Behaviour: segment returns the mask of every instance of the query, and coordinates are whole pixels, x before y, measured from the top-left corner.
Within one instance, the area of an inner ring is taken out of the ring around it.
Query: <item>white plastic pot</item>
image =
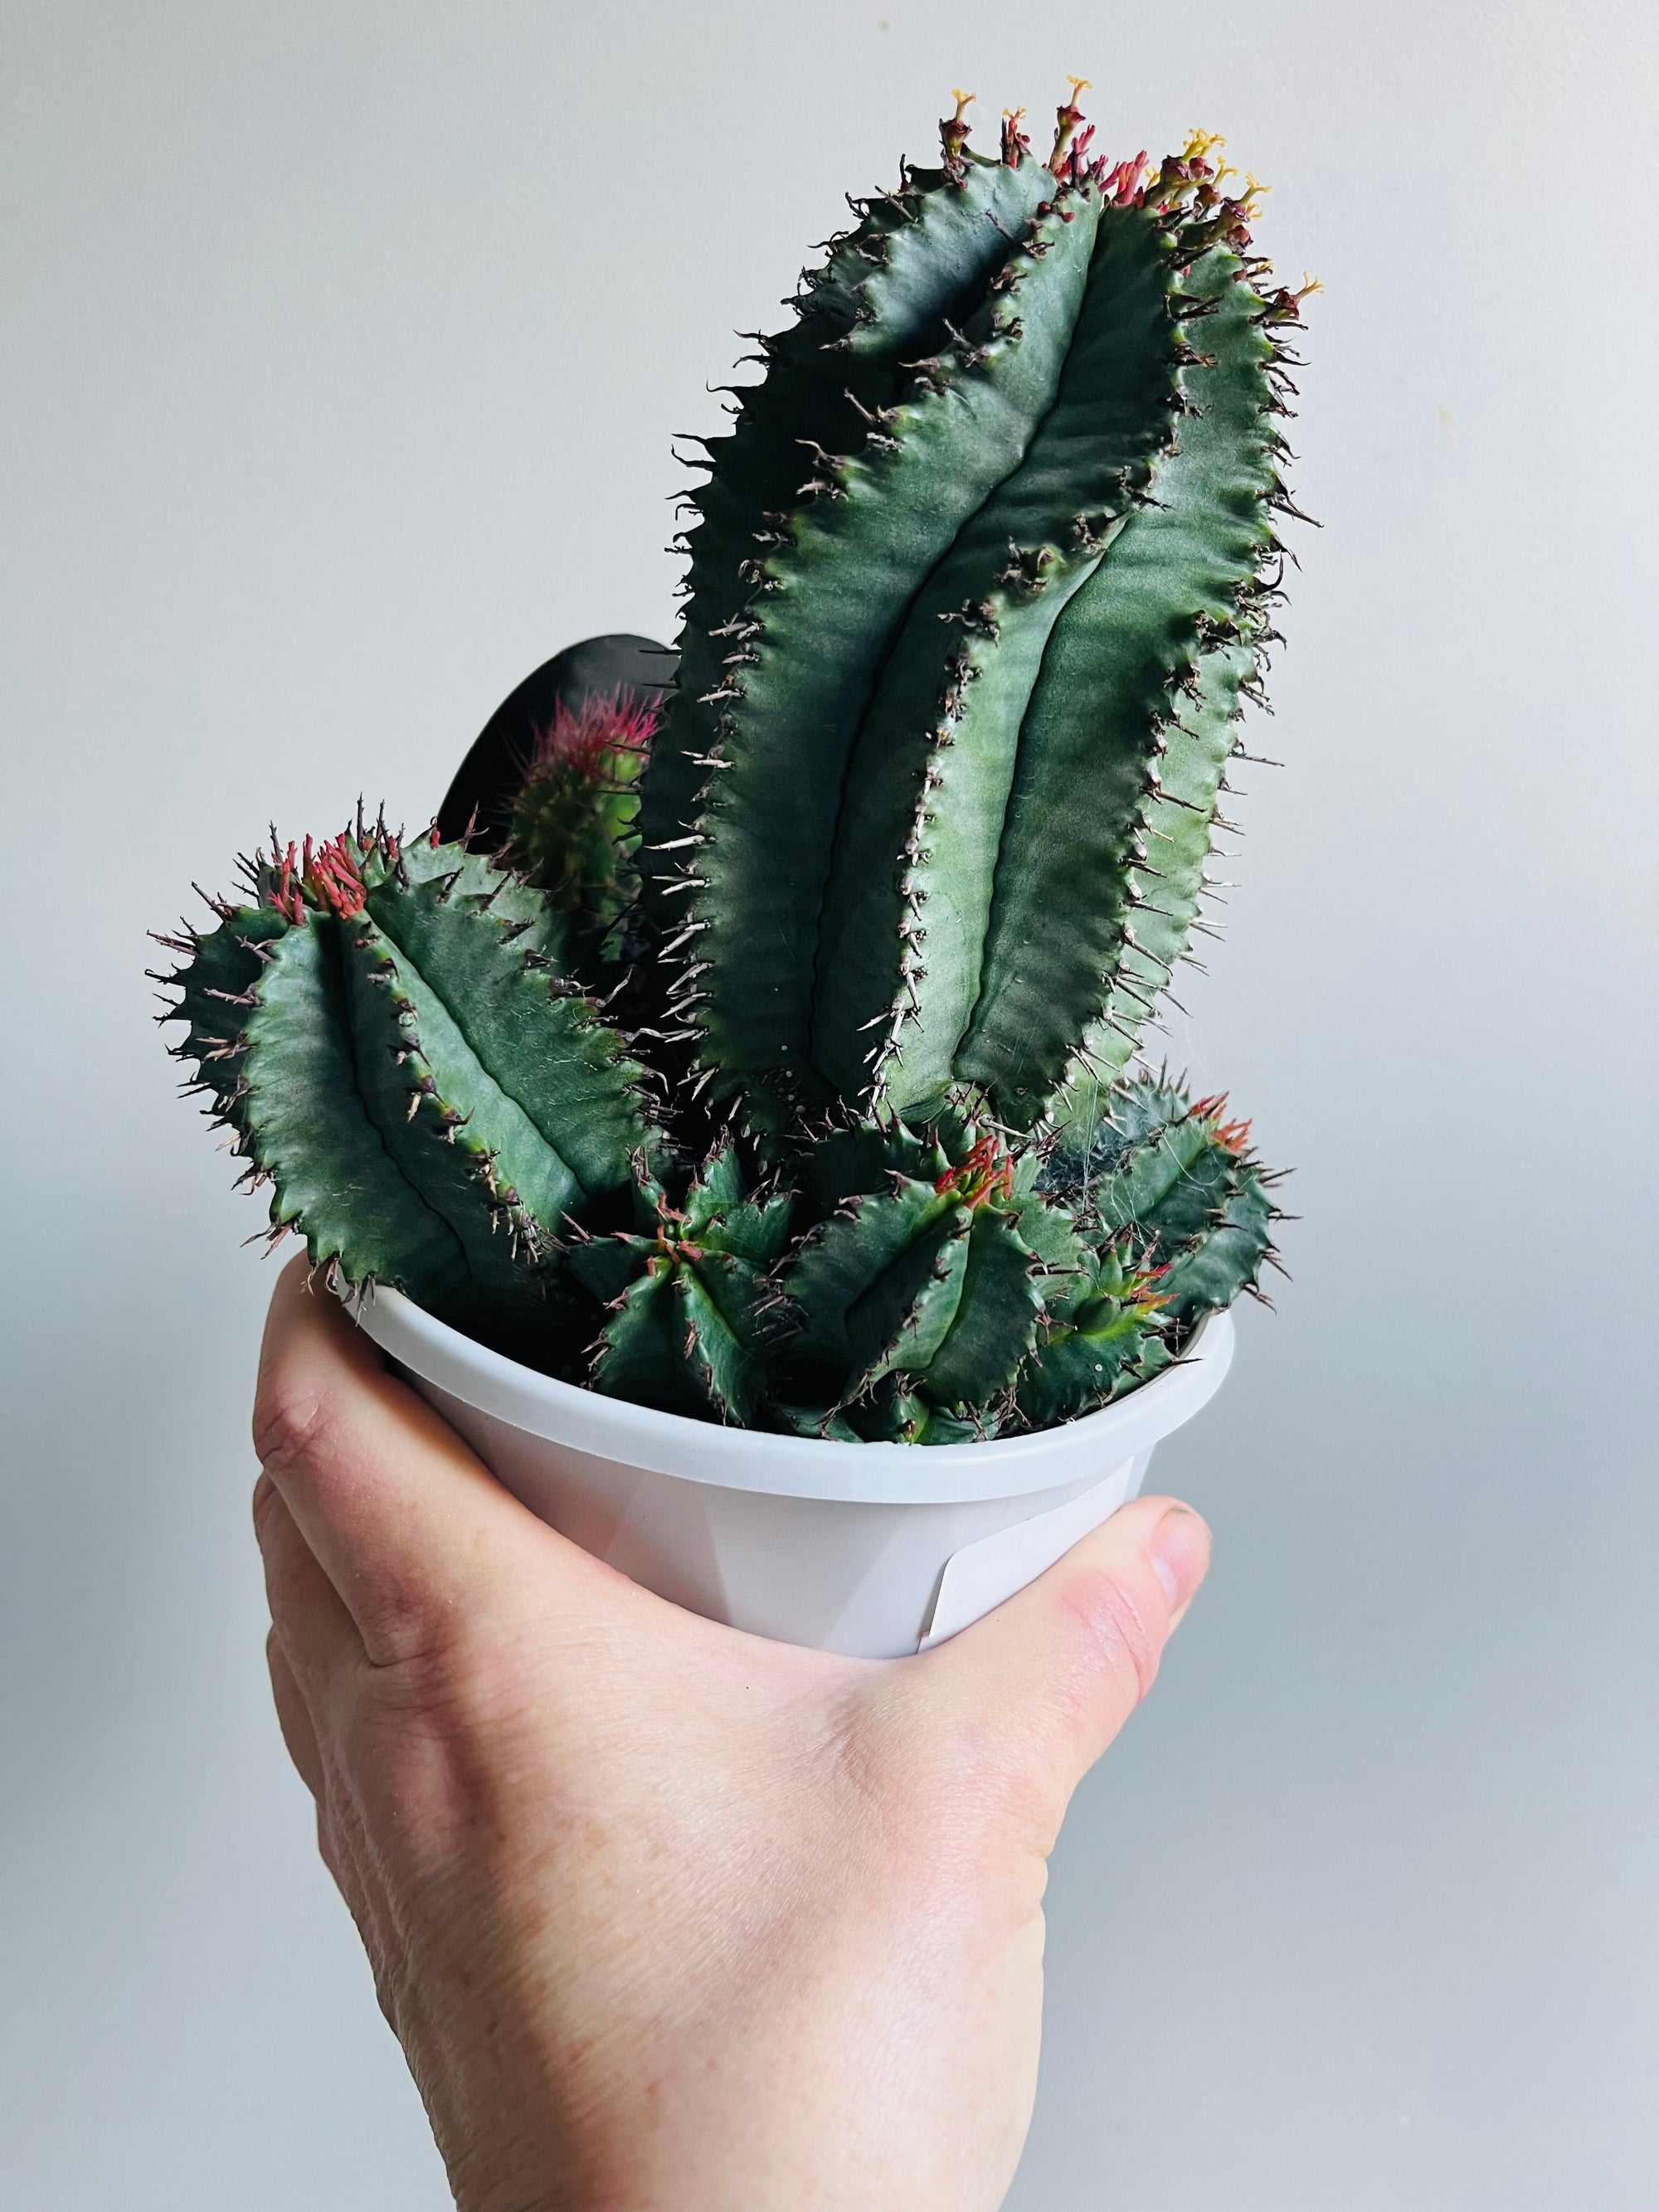
[[[949,1638],[1016,1593],[1139,1491],[1155,1443],[1198,1413],[1224,1381],[1235,1346],[1231,1316],[1212,1316],[1195,1335],[1182,1362],[1113,1406],[1045,1432],[942,1447],[829,1442],[729,1428],[646,1408],[546,1377],[470,1340],[396,1291],[382,1288],[348,1298],[359,1323],[510,1491],[543,1520],[641,1584],[701,1614],[755,1633],[843,1654],[880,1658],[914,1653]]]

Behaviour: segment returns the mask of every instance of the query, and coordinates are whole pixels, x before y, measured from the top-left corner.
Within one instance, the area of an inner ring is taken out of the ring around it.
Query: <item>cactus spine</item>
[[[1257,187],[1231,195],[1204,135],[1159,164],[1097,161],[1073,97],[1043,162],[1012,119],[996,159],[972,152],[962,107],[942,127],[942,164],[866,203],[800,291],[694,492],[677,680],[663,702],[617,688],[559,700],[522,778],[501,854],[359,823],[327,845],[258,854],[210,932],[176,938],[183,1056],[271,1199],[273,1231],[298,1227],[315,1262],[404,1287],[441,1317],[556,1373],[673,1411],[813,1435],[939,1443],[1073,1418],[1157,1373],[1204,1316],[1256,1284],[1276,1213],[1243,1125],[1128,1062],[1195,925],[1243,704],[1258,694],[1278,584],[1287,332],[1304,295],[1272,289],[1249,237]],[[595,670],[653,649],[631,638],[583,647]]]

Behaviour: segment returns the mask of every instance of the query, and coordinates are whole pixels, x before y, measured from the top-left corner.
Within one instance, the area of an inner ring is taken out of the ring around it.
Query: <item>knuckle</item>
[[[411,1587],[383,1582],[359,1607],[368,1666],[364,1688],[378,1719],[392,1730],[434,1731],[457,1742],[487,1741],[497,1721],[511,1717],[515,1693],[521,1695],[526,1672],[457,1610]]]
[[[369,1686],[376,1712],[394,1725],[412,1722],[448,1723],[465,1708],[469,1672],[464,1656],[447,1636],[436,1633],[418,1607],[384,1595],[374,1607],[366,1631],[370,1670]]]
[[[314,1456],[331,1421],[330,1410],[325,1398],[314,1389],[280,1374],[262,1378],[256,1397],[252,1420],[252,1436],[255,1453],[266,1474],[278,1475]]]

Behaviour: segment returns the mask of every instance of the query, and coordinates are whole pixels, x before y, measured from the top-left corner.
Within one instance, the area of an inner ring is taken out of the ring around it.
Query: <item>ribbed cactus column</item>
[[[585,998],[554,976],[548,951],[562,919],[544,901],[464,849],[360,828],[356,835],[257,857],[248,866],[250,904],[221,906],[217,929],[178,944],[188,960],[174,975],[187,1034],[175,1051],[195,1063],[215,1115],[234,1131],[251,1181],[271,1184],[273,1229],[301,1224],[313,1263],[338,1263],[350,1281],[383,1279],[406,1288],[434,1311],[546,1340],[546,1302],[568,1214],[597,1194],[625,1188],[647,1131],[636,1088],[641,1071]]]
[[[1255,681],[1276,538],[1275,352],[1297,301],[1264,290],[1249,249],[1250,197],[1228,198],[1201,137],[1157,170],[1090,162],[1068,106],[1048,168],[1024,157],[1016,135],[994,162],[966,151],[961,122],[946,126],[946,166],[908,183],[841,246],[725,441],[715,441],[696,509],[680,684],[648,775],[643,823],[662,945],[686,963],[678,1002],[716,1095],[779,1104],[840,1100],[926,1116],[968,1085],[1009,1125],[1089,1119],[1187,940],[1241,692]],[[917,360],[915,268],[930,255],[938,270],[929,308],[955,285],[942,342]],[[781,466],[781,422],[787,416],[810,469]],[[979,258],[943,246],[976,235]]]

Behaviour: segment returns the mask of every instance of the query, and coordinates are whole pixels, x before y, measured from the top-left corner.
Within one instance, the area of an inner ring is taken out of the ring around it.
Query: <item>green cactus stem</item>
[[[794,1319],[783,1340],[784,1359],[805,1382],[808,1401],[826,1400],[838,1409],[869,1395],[888,1376],[902,1376],[927,1402],[946,1410],[984,1403],[1006,1389],[1034,1339],[1042,1302],[1036,1282],[1037,1253],[1022,1233],[1026,1212],[1042,1206],[1034,1195],[1013,1206],[1014,1166],[994,1133],[975,1137],[954,1164],[936,1149],[929,1177],[890,1170],[887,1188],[852,1197],[807,1242],[780,1283]]]
[[[1073,100],[1062,109],[1050,167],[1024,158],[1017,130],[996,161],[972,154],[960,116],[945,125],[945,164],[870,210],[801,301],[794,327],[763,344],[765,380],[743,392],[732,434],[708,447],[709,481],[696,492],[680,680],[647,773],[642,818],[659,945],[685,965],[675,1002],[714,1097],[741,1099],[753,1124],[832,1101],[924,1120],[967,1085],[1007,1125],[1030,1129],[1048,1115],[1086,1146],[1091,1120],[1187,942],[1242,696],[1257,684],[1276,574],[1282,332],[1302,296],[1267,290],[1249,241],[1256,189],[1230,198],[1202,135],[1158,167],[1091,161]],[[917,258],[944,266],[942,241],[976,213],[980,254],[948,258],[955,293],[941,338],[919,357]]]
[[[579,969],[605,968],[619,953],[618,927],[637,896],[639,781],[659,720],[659,708],[621,690],[586,698],[574,709],[559,701],[551,724],[542,734],[512,811],[508,842],[532,882],[546,893],[553,910],[569,917],[571,963]]]
[[[587,702],[624,695],[640,708],[655,708],[673,678],[676,657],[672,648],[636,633],[606,633],[578,641],[540,664],[501,701],[464,757],[437,811],[434,823],[444,842],[465,842],[473,850],[493,854],[508,842],[514,813],[528,764],[544,745],[562,708],[578,717]]]
[[[1089,1250],[1080,1270],[1066,1279],[1049,1304],[1039,1341],[1019,1375],[1018,1407],[1026,1425],[1039,1430],[1090,1410],[1159,1372],[1171,1358],[1167,1302],[1159,1293],[1156,1273],[1137,1264],[1128,1240]]]
[[[677,653],[620,633],[566,649],[510,694],[463,762],[438,829],[407,842],[383,823],[257,854],[210,929],[172,937],[181,1055],[285,1231],[346,1282],[395,1285],[449,1323],[558,1376],[671,1413],[812,1437],[944,1445],[1079,1419],[1180,1360],[1206,1317],[1259,1286],[1279,1213],[1245,1123],[1133,1060],[1200,915],[1242,714],[1258,697],[1279,586],[1289,336],[1306,293],[1274,289],[1251,240],[1259,186],[1234,190],[1203,133],[1160,163],[1095,159],[1073,82],[1044,161],[1012,115],[994,157],[973,151],[963,100],[941,125],[941,161],[863,203],[759,352],[690,501],[684,619]]]
[[[218,906],[218,928],[187,943],[189,959],[174,975],[187,1030],[178,1054],[195,1062],[216,1116],[233,1129],[252,1182],[270,1183],[272,1230],[301,1227],[313,1264],[334,1264],[351,1283],[380,1280],[404,1289],[438,1315],[526,1340],[540,1328],[566,1215],[597,1196],[625,1190],[647,1132],[637,1089],[641,1071],[590,1002],[555,976],[544,946],[557,940],[559,915],[512,877],[461,849],[359,826],[357,834],[258,855],[247,865],[250,903]]]
[[[1099,1126],[1092,1154],[1085,1160],[1062,1154],[1047,1184],[1052,1195],[1068,1200],[1087,1240],[1097,1248],[1132,1236],[1143,1267],[1152,1272],[1166,1318],[1180,1328],[1191,1328],[1206,1312],[1225,1309],[1244,1291],[1256,1289],[1262,1264],[1276,1261],[1271,1227],[1279,1212],[1268,1192],[1271,1182],[1250,1149],[1250,1123],[1226,1118],[1227,1101],[1223,1095],[1190,1102],[1180,1088],[1160,1078],[1123,1084],[1109,1097],[1110,1117]]]
[[[573,1255],[573,1271],[611,1310],[600,1337],[592,1378],[596,1389],[652,1406],[756,1425],[767,1395],[763,1368],[768,1273],[787,1248],[793,1202],[790,1194],[746,1196],[740,1162],[729,1145],[710,1158],[677,1207],[653,1176],[641,1176],[638,1192],[647,1233],[624,1233],[583,1243]]]

